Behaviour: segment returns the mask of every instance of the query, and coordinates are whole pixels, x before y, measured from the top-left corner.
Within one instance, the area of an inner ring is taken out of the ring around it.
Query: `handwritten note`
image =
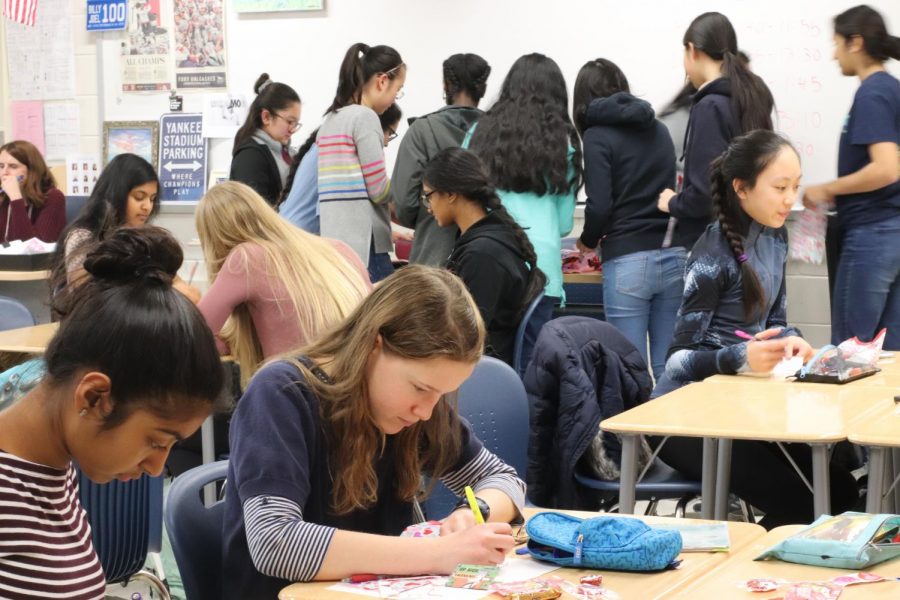
[[[11,139],[28,141],[35,145],[41,153],[45,155],[43,102],[39,101],[14,101],[10,103],[11,117]]]

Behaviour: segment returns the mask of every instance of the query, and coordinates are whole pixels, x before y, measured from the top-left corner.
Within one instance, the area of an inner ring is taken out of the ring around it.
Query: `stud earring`
[[[79,411],[79,417],[84,417],[86,416],[88,411],[86,410],[88,409],[84,408]]]

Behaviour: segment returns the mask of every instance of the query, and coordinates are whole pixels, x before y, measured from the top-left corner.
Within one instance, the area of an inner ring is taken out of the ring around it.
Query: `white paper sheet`
[[[48,102],[44,104],[45,158],[49,160],[64,160],[67,156],[79,153],[80,147],[79,143],[80,137],[80,117],[78,104],[72,100],[63,102]]]
[[[203,138],[233,138],[246,119],[249,107],[249,103],[244,94],[217,93],[215,94],[206,94],[204,98],[202,126]]]
[[[5,24],[7,57],[11,100],[46,100],[71,98],[75,96],[74,65],[74,46],[71,26],[72,22],[70,2],[66,0],[41,0],[36,16],[35,27],[29,27],[7,20]]]
[[[66,194],[72,196],[90,196],[100,174],[102,167],[99,157],[87,155],[79,155],[68,155],[65,157],[66,171]]]

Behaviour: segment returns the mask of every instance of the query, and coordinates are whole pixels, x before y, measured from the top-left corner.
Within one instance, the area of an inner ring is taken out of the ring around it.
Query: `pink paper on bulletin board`
[[[45,153],[43,107],[42,101],[14,101],[10,103],[11,115],[11,121],[10,140],[26,140],[35,145],[42,155]]]

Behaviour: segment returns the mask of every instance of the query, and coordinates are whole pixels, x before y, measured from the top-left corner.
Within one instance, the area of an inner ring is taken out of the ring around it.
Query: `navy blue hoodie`
[[[619,92],[609,97],[596,99],[589,105],[585,117],[586,130],[583,135],[586,192],[588,197],[585,213],[585,223],[581,240],[587,247],[595,247],[600,240],[603,260],[609,260],[626,254],[661,248],[669,217],[657,208],[658,196],[663,190],[674,186],[676,158],[673,143],[666,127],[657,120],[650,104],[625,92]]]
[[[741,128],[732,106],[730,80],[720,77],[703,86],[694,96],[685,140],[684,157],[684,179],[682,191],[670,200],[669,208],[672,216],[678,219],[673,239],[673,246],[683,246],[690,251],[712,219],[712,201],[710,193],[710,164],[725,151],[733,138],[741,134]]]

